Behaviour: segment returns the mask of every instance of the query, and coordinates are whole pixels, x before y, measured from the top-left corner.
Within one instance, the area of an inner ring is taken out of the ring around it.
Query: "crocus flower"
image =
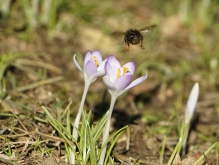
[[[85,83],[86,82],[90,83],[89,84],[93,82],[97,79],[97,77],[103,76],[105,72],[104,67],[105,63],[107,59],[103,61],[102,62],[102,57],[100,51],[96,50],[91,53],[90,51],[87,52],[84,59],[84,72],[81,68],[79,64],[76,59],[76,54],[75,54],[73,59],[76,66],[82,73],[84,76]]]
[[[137,79],[132,82],[131,81],[135,70],[135,66],[134,62],[130,62],[121,67],[121,66],[117,59],[112,55],[107,59],[107,61],[105,65],[105,74],[106,74],[103,78],[104,83],[106,84],[108,88],[111,95],[117,96],[117,97],[123,93],[127,90],[141,83],[147,78],[147,74]]]
[[[196,82],[192,89],[189,96],[186,108],[185,115],[185,121],[186,125],[188,123],[190,123],[192,117],[195,109],[196,104],[198,99],[199,93],[199,84],[197,83]]]
[[[185,112],[185,116],[184,131],[183,129],[185,136],[185,140],[184,138],[183,145],[183,154],[187,153],[186,152],[186,147],[189,131],[190,124],[197,102],[199,94],[199,84],[196,82],[191,91],[189,96]],[[182,141],[183,140],[182,136],[179,140],[180,141]]]
[[[102,57],[100,52],[97,50],[93,52],[88,51],[85,56],[84,61],[84,70],[82,70],[79,64],[76,59],[76,53],[73,58],[73,59],[76,66],[82,73],[84,75],[84,79],[85,85],[81,101],[78,113],[77,114],[74,123],[73,133],[72,134],[75,140],[77,141],[78,136],[78,132],[77,132],[79,125],[80,120],[83,109],[83,107],[88,90],[89,87],[91,83],[93,83],[97,78],[98,77],[103,76],[105,73],[104,66],[107,60],[102,61]],[[75,164],[75,156],[73,152],[71,150],[71,158],[72,162],[71,163]]]
[[[111,95],[111,100],[110,107],[108,112],[108,116],[105,127],[103,133],[102,147],[103,146],[104,146],[109,136],[110,124],[110,120],[115,102],[118,96],[119,96],[126,91],[131,88],[141,83],[147,78],[147,74],[131,82],[135,69],[135,64],[132,62],[130,62],[121,67],[120,63],[118,61],[115,57],[116,56],[111,55],[110,58],[109,56],[105,65],[105,74],[106,74],[103,78],[104,83],[106,84]],[[99,161],[99,165],[103,165],[105,160],[106,149],[106,145],[102,150]]]

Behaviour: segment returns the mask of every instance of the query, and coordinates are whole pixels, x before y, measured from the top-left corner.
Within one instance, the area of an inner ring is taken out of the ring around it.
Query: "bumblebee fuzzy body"
[[[139,30],[135,29],[128,29],[124,34],[124,39],[123,43],[124,41],[127,46],[128,44],[128,48],[130,44],[135,45],[139,44],[140,42],[140,46],[144,49],[143,45],[142,44],[143,40],[143,36]]]

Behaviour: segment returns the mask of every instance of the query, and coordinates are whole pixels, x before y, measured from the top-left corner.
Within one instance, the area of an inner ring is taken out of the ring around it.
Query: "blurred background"
[[[198,104],[196,108],[194,122],[189,140],[190,147],[188,153],[202,153],[214,142],[219,138],[219,107],[219,74],[218,70],[219,52],[219,35],[218,31],[219,23],[219,0],[185,0],[159,1],[139,0],[133,1],[123,0],[119,1],[81,0],[70,1],[66,0],[0,0],[0,112],[5,113],[12,111],[16,114],[25,116],[26,121],[30,120],[34,122],[37,117],[43,116],[42,105],[48,106],[52,109],[58,109],[61,113],[71,100],[75,111],[78,107],[83,89],[83,77],[76,68],[72,60],[73,55],[77,54],[78,61],[82,64],[85,53],[89,50],[93,51],[99,49],[105,59],[113,53],[122,65],[130,61],[134,61],[136,65],[135,79],[148,72],[148,77],[144,83],[128,91],[118,99],[113,116],[113,128],[117,129],[128,124],[132,130],[140,130],[132,134],[137,136],[131,140],[132,148],[126,155],[145,157],[148,153],[158,154],[164,134],[168,137],[166,155],[170,154],[178,139],[180,125],[184,117],[184,110],[189,93],[194,83],[199,81],[200,93]],[[107,110],[110,100],[109,94],[100,77],[90,88],[85,109],[93,111],[95,118]],[[139,45],[131,45],[128,52],[126,45],[122,44],[124,35],[111,35],[116,32],[124,32],[129,28],[140,29],[154,24],[158,25],[152,32],[144,35],[143,45],[146,49],[142,49]],[[118,146],[114,151],[123,154]]]

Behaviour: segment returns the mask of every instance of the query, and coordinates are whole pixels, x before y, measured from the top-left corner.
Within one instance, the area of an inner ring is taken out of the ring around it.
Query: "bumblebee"
[[[122,43],[123,44],[124,42],[126,46],[127,44],[128,48],[127,50],[129,50],[130,43],[131,45],[135,45],[140,44],[141,48],[144,49],[145,49],[143,45],[142,46],[143,40],[143,34],[146,34],[151,32],[156,26],[157,25],[153,25],[151,26],[150,26],[143,28],[139,30],[135,29],[129,29],[124,33],[123,31],[122,34],[124,35],[124,39]],[[122,32],[114,32],[114,34],[119,34]]]

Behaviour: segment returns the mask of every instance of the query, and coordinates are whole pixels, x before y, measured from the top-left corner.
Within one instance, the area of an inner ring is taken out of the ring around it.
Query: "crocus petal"
[[[105,59],[105,60],[101,62],[99,66],[97,68],[97,72],[92,76],[96,77],[99,77],[104,75],[105,73],[105,65],[107,61],[107,59]]]
[[[133,75],[134,75],[135,69],[135,63],[134,62],[130,62],[126,64],[122,67],[124,67],[128,68],[130,73]]]
[[[91,51],[88,51],[85,56],[84,61],[84,67],[85,65],[89,60],[94,60],[91,58],[96,57],[96,59],[100,64],[102,62],[102,58],[101,54],[99,50],[96,50],[91,53]]]
[[[83,73],[83,72],[79,64],[76,59],[76,53],[73,57],[73,60],[77,68]]]
[[[92,76],[97,72],[97,68],[94,62],[95,61],[89,61],[85,64],[84,69],[85,75],[88,77]]]
[[[100,63],[102,62],[102,56],[99,50],[95,50],[94,52],[93,50],[92,56],[95,56],[97,61]]]
[[[108,59],[109,58],[106,59],[100,63],[98,67],[97,66],[97,71],[99,71],[104,70],[104,74],[105,72],[105,65]]]
[[[103,78],[104,83],[105,83],[109,90],[113,91],[117,91],[116,87],[114,85],[110,80],[108,75],[105,75]]]
[[[97,71],[97,72],[93,74],[93,77],[99,77],[104,75],[105,74],[105,70],[99,70],[101,71]]]
[[[198,98],[199,94],[199,84],[197,83],[196,82],[192,89],[189,96],[186,109],[185,119],[186,123],[189,123],[193,115],[195,108]]]
[[[116,75],[119,68],[121,68],[121,66],[119,62],[115,57],[115,56],[112,55],[108,57],[107,63],[109,63],[113,72],[114,72],[114,75]]]
[[[85,65],[91,58],[91,54],[90,50],[88,51],[87,52],[84,58],[84,67]]]
[[[118,91],[124,90],[130,83],[132,79],[133,76],[132,75],[128,73],[129,74],[125,74],[116,79],[114,83],[113,83]]]
[[[147,78],[147,73],[146,75],[139,78],[133,81],[125,90],[127,90],[135,86],[136,86],[141,83]]]
[[[116,73],[114,72],[112,67],[111,67],[110,63],[106,62],[105,67],[105,74],[109,76],[110,81],[113,83],[115,81],[116,77]]]

